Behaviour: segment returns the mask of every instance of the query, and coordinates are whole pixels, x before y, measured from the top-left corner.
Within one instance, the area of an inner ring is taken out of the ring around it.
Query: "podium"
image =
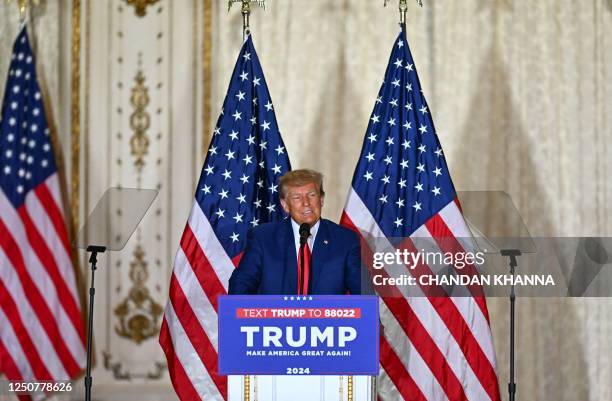
[[[332,400],[371,401],[376,399],[376,379],[379,369],[379,331],[378,298],[373,296],[224,296],[219,298],[219,373],[228,375],[228,401],[268,401],[289,399],[293,401]]]

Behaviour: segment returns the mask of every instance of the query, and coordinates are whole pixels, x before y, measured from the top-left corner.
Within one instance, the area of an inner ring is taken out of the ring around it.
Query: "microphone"
[[[310,235],[310,226],[308,223],[304,223],[302,224],[301,224],[299,229],[300,241],[300,245],[305,245],[307,242],[307,240]]]

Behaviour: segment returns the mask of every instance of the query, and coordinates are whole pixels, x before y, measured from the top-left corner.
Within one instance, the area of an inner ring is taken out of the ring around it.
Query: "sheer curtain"
[[[612,234],[612,101],[612,34],[612,1],[581,2],[550,0],[537,1],[481,0],[452,1],[428,0],[422,9],[409,0],[407,35],[457,190],[501,189],[509,192],[534,236],[604,236]],[[293,166],[319,168],[325,175],[327,197],[323,215],[334,220],[339,218],[373,105],[398,28],[396,3],[384,9],[382,1],[316,0],[270,1],[266,12],[254,7],[251,19],[254,41],[267,79],[281,129]],[[562,299],[544,298],[518,300],[517,380],[519,398],[535,400],[611,400],[612,299]],[[228,14],[225,1],[216,1],[213,16],[213,120],[218,114],[242,38],[240,13],[236,8]],[[504,299],[488,300],[498,358],[501,392],[506,396],[508,353],[508,302]]]

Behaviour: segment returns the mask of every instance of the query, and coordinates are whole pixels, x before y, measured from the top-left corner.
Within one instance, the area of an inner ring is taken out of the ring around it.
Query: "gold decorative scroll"
[[[141,70],[138,70],[135,79],[135,85],[132,90],[130,101],[135,110],[130,117],[130,124],[133,134],[130,140],[131,153],[135,158],[134,164],[139,174],[144,166],[144,158],[148,153],[148,148],[150,142],[146,132],[150,126],[150,116],[146,109],[150,101],[148,90],[144,83],[145,78]]]
[[[149,276],[147,265],[145,258],[145,253],[140,244],[134,249],[133,256],[133,260],[130,264],[130,270],[129,277],[133,285],[125,299],[115,307],[114,312],[119,319],[119,323],[115,328],[116,333],[120,336],[131,340],[138,344],[145,340],[158,334],[158,326],[159,320],[163,312],[163,308],[151,297],[148,289],[145,284]]]
[[[135,10],[135,14],[139,17],[143,17],[146,15],[147,7],[152,5],[158,2],[160,0],[125,0],[125,1],[129,6],[133,6]]]
[[[79,227],[80,185],[80,83],[80,65],[81,31],[80,25],[81,15],[81,4],[80,0],[73,0],[72,5],[72,15],[71,22],[72,26],[71,49],[71,171],[70,194],[70,208],[71,224],[70,226],[71,238],[75,238]]]

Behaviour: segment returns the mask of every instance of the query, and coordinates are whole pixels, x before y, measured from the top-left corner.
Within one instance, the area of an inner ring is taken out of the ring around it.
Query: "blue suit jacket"
[[[229,294],[297,294],[297,257],[294,237],[290,219],[280,222],[263,224],[248,231],[246,248],[238,267],[234,271],[229,282]],[[360,295],[361,272],[361,264],[360,244],[358,237],[355,233],[328,220],[321,219],[315,240],[311,261],[311,279],[310,294],[343,294],[348,293]]]

